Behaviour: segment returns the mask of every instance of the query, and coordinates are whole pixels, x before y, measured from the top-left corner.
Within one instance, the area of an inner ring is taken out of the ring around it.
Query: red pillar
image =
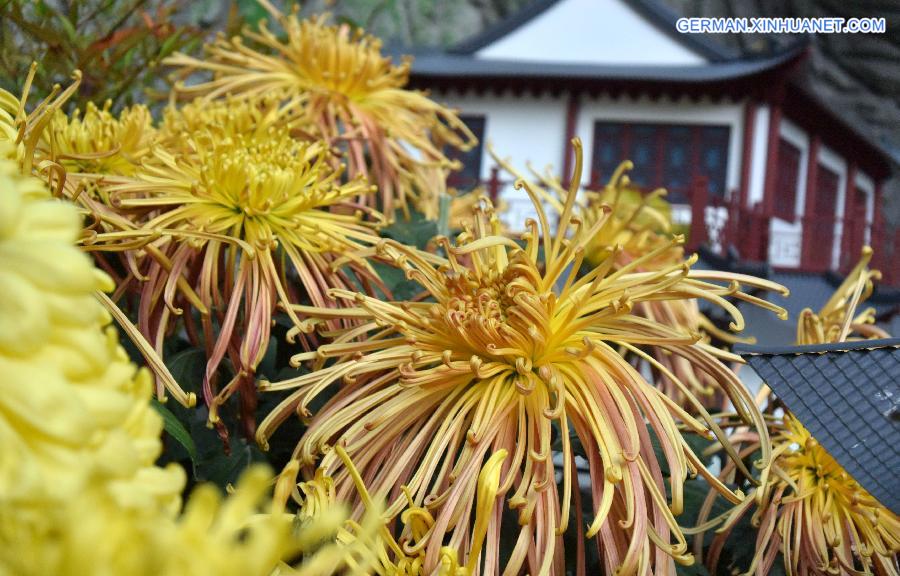
[[[740,188],[738,195],[739,207],[747,207],[751,171],[752,167],[752,154],[755,126],[757,107],[757,103],[751,99],[745,104],[741,167]]]
[[[708,186],[706,178],[700,177],[695,180],[691,186],[691,216],[690,235],[688,245],[688,250],[696,250],[699,246],[707,241],[707,232],[705,220],[705,209],[708,203]]]
[[[862,214],[862,223],[857,219],[859,215],[856,211],[856,188],[855,184],[857,171],[857,165],[855,160],[849,160],[848,165],[844,196],[844,206],[841,231],[842,231],[840,256],[838,264],[841,270],[848,269],[852,267],[859,255],[860,246],[854,244],[858,240],[864,241],[865,219],[865,213]]]
[[[490,174],[490,178],[487,183],[488,193],[490,200],[495,207],[498,203],[500,189],[499,166],[491,166]]]
[[[733,194],[730,203],[731,207],[727,221],[728,240],[731,244],[736,246],[745,259],[756,260],[761,259],[758,255],[757,240],[754,236],[757,231],[754,225],[752,208],[749,204],[749,189],[753,156],[753,146],[755,131],[757,108],[757,102],[751,98],[745,103],[742,145],[740,182],[737,194]]]
[[[891,283],[892,270],[885,268],[884,264],[900,259],[900,255],[892,250],[897,248],[896,244],[890,247],[890,239],[884,226],[883,211],[881,205],[882,188],[883,182],[879,180],[875,182],[873,198],[873,220],[869,244],[873,249],[873,267],[881,270],[885,276],[886,283]],[[897,265],[894,264],[890,267],[892,268]]]
[[[569,95],[566,107],[566,121],[563,147],[562,182],[567,189],[571,182],[572,172],[574,162],[573,151],[571,147],[571,141],[575,136],[576,126],[579,109],[579,102],[578,95],[574,92]],[[592,162],[588,159],[587,165],[591,166]]]
[[[744,241],[748,243],[747,250],[748,254],[747,259],[754,261],[764,262],[768,260],[768,253],[771,217],[765,213],[762,203],[758,203],[749,208],[746,214],[748,224],[745,228],[746,234]]]
[[[870,244],[875,250],[877,241],[884,239],[885,233],[883,226],[883,211],[881,205],[883,185],[883,181],[880,180],[875,183],[873,198],[873,220],[870,240]],[[880,235],[876,237],[876,232]]]
[[[813,134],[810,139],[808,158],[806,188],[804,206],[804,216],[802,221],[801,268],[810,268],[814,263],[813,251],[822,248],[816,245],[815,232],[818,227],[819,216],[828,216],[815,214],[818,167],[818,157],[820,145],[820,139],[817,134]]]
[[[778,156],[780,137],[780,129],[782,114],[782,107],[781,98],[775,97],[770,106],[770,113],[768,133],[767,148],[766,171],[765,175],[763,204],[766,214],[772,214],[774,210],[774,199],[777,182]]]

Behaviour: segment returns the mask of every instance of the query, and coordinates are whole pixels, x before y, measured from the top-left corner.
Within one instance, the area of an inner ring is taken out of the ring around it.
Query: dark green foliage
[[[0,0],[0,86],[18,95],[33,61],[40,63],[32,91],[39,98],[50,93],[54,84],[68,84],[75,69],[81,70],[83,77],[81,87],[71,102],[80,106],[89,101],[100,103],[110,99],[116,108],[142,99],[147,90],[158,87],[163,74],[159,67],[161,60],[176,51],[190,51],[197,47],[205,34],[199,22],[189,14],[189,3],[172,0],[71,0],[60,2],[45,0]]]
[[[192,463],[196,464],[198,458],[197,451],[193,438],[183,424],[164,404],[153,398],[151,404],[163,418],[165,432],[181,446],[187,453]]]
[[[381,231],[381,236],[392,239],[404,244],[415,246],[419,248],[426,248],[434,237],[439,234],[438,222],[425,219],[422,215],[414,213],[409,220],[399,219],[395,222]],[[393,300],[403,300],[413,298],[422,291],[421,285],[414,281],[408,280],[402,270],[383,263],[373,263],[374,267],[392,294]]]
[[[421,248],[425,248],[432,239],[438,235],[438,225],[436,221],[426,220],[421,214],[413,212],[408,220],[399,218],[389,226],[381,230],[381,236],[394,239],[399,242]]]

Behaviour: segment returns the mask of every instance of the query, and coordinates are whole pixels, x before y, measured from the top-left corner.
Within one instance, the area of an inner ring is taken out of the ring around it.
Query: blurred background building
[[[690,225],[690,245],[706,244],[720,254],[732,248],[741,259],[769,263],[776,268],[814,272],[841,271],[853,265],[863,244],[877,243],[887,262],[893,251],[882,199],[893,161],[890,148],[869,134],[864,124],[847,122],[840,107],[827,102],[805,81],[812,42],[805,35],[761,53],[746,53],[718,43],[709,35],[679,34],[674,27],[677,13],[651,0],[541,0],[445,51],[419,51],[413,65],[412,84],[431,90],[435,97],[458,108],[482,142],[491,142],[499,154],[568,176],[573,162],[567,142],[577,135],[584,141],[591,185],[599,187],[623,159],[634,161],[633,182],[646,190],[667,187],[677,221]],[[463,157],[465,168],[452,179],[461,189],[484,183],[509,204],[508,222],[514,226],[527,216],[531,205],[524,192],[492,180],[492,161],[483,145]]]
[[[888,287],[900,285],[900,235],[897,231],[900,115],[890,83],[899,71],[900,52],[893,27],[876,35],[779,36],[679,34],[674,26],[678,16],[828,16],[892,18],[874,2],[854,11],[812,2],[763,6],[764,2],[732,4],[727,0],[660,3],[655,0],[537,0],[447,48],[416,48],[411,82],[458,109],[483,145],[460,158],[466,168],[452,177],[454,185],[466,190],[481,184],[508,204],[507,223],[517,227],[533,210],[524,192],[513,189],[509,176],[499,173],[484,144],[490,142],[499,155],[568,177],[572,167],[571,137],[583,139],[590,187],[600,187],[623,159],[634,161],[633,181],[643,189],[667,188],[675,220],[687,228],[689,245],[720,266],[751,267],[792,288],[793,295],[784,301],[795,317],[804,307],[819,308],[857,260],[864,244],[876,248],[874,263],[885,275],[872,301],[884,323],[896,323],[900,293]],[[790,343],[795,336],[784,325],[758,318],[756,335],[768,343]],[[867,46],[869,59],[851,56]]]

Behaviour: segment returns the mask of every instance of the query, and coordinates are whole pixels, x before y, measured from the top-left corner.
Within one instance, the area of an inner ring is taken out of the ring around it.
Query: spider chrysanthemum
[[[423,288],[426,298],[405,302],[384,301],[349,290],[330,291],[350,307],[342,311],[296,306],[312,325],[336,318],[355,318],[357,324],[341,331],[325,328],[333,341],[293,360],[315,362],[315,371],[263,388],[294,391],[261,425],[256,436],[263,446],[278,424],[296,412],[309,417],[311,403],[333,387],[331,398],[312,417],[295,453],[305,474],[312,475],[317,460],[333,475],[339,500],[354,500],[353,480],[329,446],[342,444],[372,492],[387,495],[389,518],[408,508],[425,508],[434,519],[425,536],[409,545],[422,550],[425,574],[435,569],[446,545],[455,550],[462,564],[471,564],[464,547],[470,529],[460,518],[471,517],[474,490],[483,461],[505,449],[498,493],[519,516],[519,536],[505,567],[507,573],[562,573],[562,538],[574,512],[578,534],[585,536],[570,432],[577,436],[588,457],[594,513],[585,535],[596,538],[608,573],[674,572],[672,560],[692,562],[675,517],[683,507],[682,483],[689,473],[700,472],[736,503],[742,498],[716,482],[689,448],[677,425],[727,441],[696,399],[698,418],[693,418],[651,384],[621,354],[627,350],[663,370],[642,348],[652,344],[691,362],[704,371],[751,425],[766,430],[752,399],[722,360],[736,358],[699,342],[699,334],[683,332],[633,314],[635,305],[652,300],[704,298],[733,312],[735,329],[742,328],[742,317],[724,297],[746,298],[741,285],[779,289],[777,285],[750,277],[690,270],[691,259],[650,271],[635,271],[658,254],[651,252],[613,271],[614,256],[579,279],[576,275],[594,232],[573,216],[574,194],[569,195],[554,234],[537,194],[527,182],[520,182],[533,200],[539,221],[528,220],[521,242],[500,233],[500,224],[489,205],[477,208],[473,226],[452,242],[441,238],[444,256],[425,253],[386,239],[371,252],[394,263]],[[488,520],[484,573],[494,574],[500,569],[501,510],[498,506]],[[666,482],[651,437],[656,437],[671,475]],[[561,483],[557,485],[552,444],[560,441]],[[660,248],[667,251],[682,240],[676,237]],[[581,167],[578,161],[574,181],[578,183]],[[686,385],[670,375],[688,395]]]
[[[197,344],[204,340],[208,359],[203,389],[213,423],[218,420],[218,409],[234,391],[241,390],[241,416],[251,430],[255,404],[254,372],[268,348],[272,319],[278,305],[299,325],[290,305],[300,302],[328,305],[325,295],[329,289],[355,286],[348,273],[368,286],[380,283],[368,263],[354,257],[352,253],[377,241],[373,228],[379,224],[379,215],[350,201],[373,190],[362,178],[341,184],[341,174],[330,163],[325,146],[294,140],[282,127],[229,132],[225,124],[193,135],[176,150],[158,146],[134,178],[108,178],[104,192],[110,203],[137,223],[130,229],[102,232],[85,239],[86,249],[103,254],[119,250],[126,253],[126,275],[117,282],[121,292],[135,287],[140,294],[137,325],[161,355],[163,341],[173,328],[174,317],[182,316],[188,336]],[[226,356],[235,368],[230,382],[218,389],[217,371]],[[336,258],[345,256],[351,261],[342,269],[335,267]]]
[[[437,217],[439,192],[444,189],[447,170],[452,164],[441,150],[446,145],[467,149],[474,144],[474,137],[453,112],[429,99],[423,93],[405,89],[409,72],[409,61],[396,66],[389,57],[382,54],[380,40],[344,25],[330,25],[326,16],[300,20],[295,13],[284,15],[264,0],[259,1],[284,29],[285,39],[273,33],[262,22],[258,32],[244,31],[251,44],[246,44],[238,37],[227,39],[220,37],[208,46],[205,61],[179,53],[167,59],[166,63],[181,67],[185,73],[203,71],[212,72],[213,80],[190,85],[179,84],[176,88],[181,94],[212,99],[228,95],[253,98],[263,95],[278,95],[293,107],[299,107],[328,143],[344,148],[351,178],[361,173],[380,188],[383,212],[390,217],[398,207],[408,215],[408,197],[412,197],[415,206],[429,218]]]
[[[575,189],[575,214],[594,235],[585,244],[585,268],[602,265],[611,257],[613,270],[641,258],[641,264],[635,271],[648,271],[680,263],[684,257],[683,246],[670,242],[674,234],[670,205],[665,200],[666,191],[662,188],[646,193],[631,183],[627,173],[634,167],[629,160],[620,164],[604,187],[598,190]],[[636,304],[634,313],[683,333],[700,333],[708,343],[713,338],[730,344],[739,341],[750,342],[753,338],[742,338],[732,332],[720,329],[700,311],[697,299],[652,299]],[[710,374],[696,368],[687,360],[658,347],[650,347],[648,351],[666,371],[655,371],[655,381],[669,397],[691,412],[693,399],[686,397],[678,385],[667,375],[672,372],[706,406],[720,408],[724,398],[719,394]],[[542,173],[530,169],[540,184],[530,184],[550,210],[560,215],[565,208],[567,195],[571,193],[549,169]],[[509,163],[488,149],[499,165],[518,178],[526,178]],[[763,300],[753,299],[755,303],[784,315],[784,311]],[[574,150],[576,156],[583,154],[579,143]]]

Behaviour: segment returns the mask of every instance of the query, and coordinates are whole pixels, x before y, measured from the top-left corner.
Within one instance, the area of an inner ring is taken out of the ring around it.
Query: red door
[[[836,173],[819,164],[818,169],[815,193],[812,205],[812,211],[807,213],[808,228],[804,233],[807,237],[811,247],[809,251],[811,268],[818,270],[827,270],[831,268],[834,243],[835,218],[839,185],[839,178]]]
[[[848,265],[851,266],[859,259],[861,249],[865,241],[865,235],[867,224],[866,217],[867,197],[864,191],[854,187],[852,197],[847,204],[847,211],[845,221],[847,239],[846,248],[843,252]]]
[[[796,215],[796,199],[801,159],[801,151],[782,138],[779,142],[777,176],[774,203],[774,215],[783,220],[794,223]]]

